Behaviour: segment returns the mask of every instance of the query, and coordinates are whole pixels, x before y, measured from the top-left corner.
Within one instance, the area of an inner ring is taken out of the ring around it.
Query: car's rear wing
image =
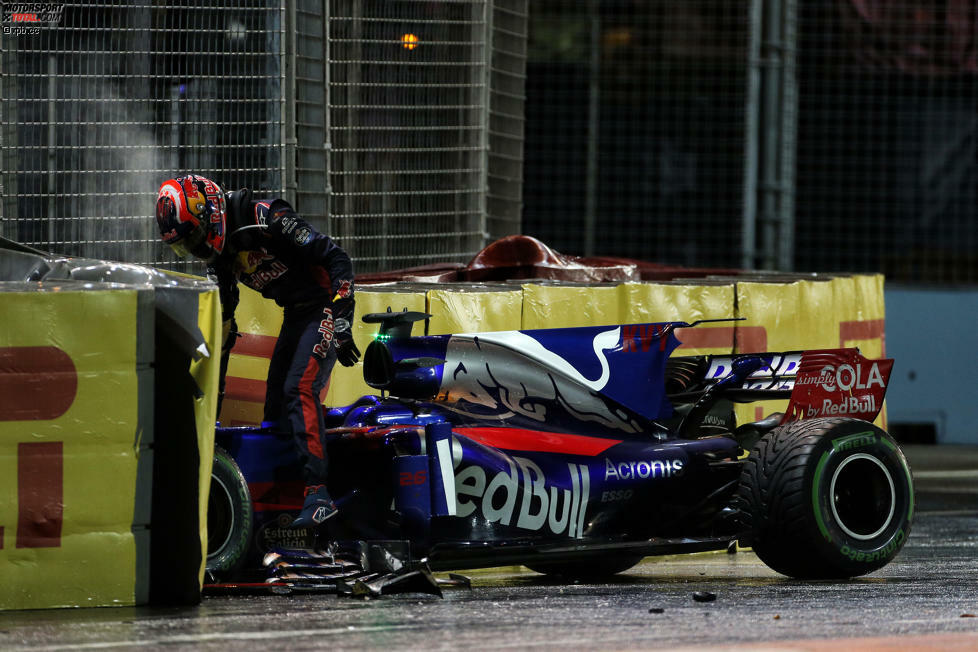
[[[706,397],[715,400],[721,397],[738,403],[772,399],[791,399],[783,421],[820,416],[847,416],[872,421],[881,409],[893,363],[891,359],[870,360],[862,356],[857,348],[840,348],[808,351],[772,352],[735,355],[680,357],[671,358],[667,367],[667,397],[675,403],[702,403]]]
[[[706,390],[722,381],[727,385],[727,397],[736,401],[749,401],[784,398],[789,397],[793,389],[804,350],[778,353],[770,352],[736,355],[675,356],[670,359],[667,369],[669,399],[681,402],[698,399]],[[742,365],[749,361],[755,369],[743,378],[735,370],[736,363]]]

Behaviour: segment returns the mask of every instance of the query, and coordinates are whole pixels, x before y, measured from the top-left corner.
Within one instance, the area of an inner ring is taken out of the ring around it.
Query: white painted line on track
[[[975,516],[977,511],[973,509],[967,510],[931,510],[921,509],[920,514],[926,514],[929,516]]]
[[[914,478],[929,479],[945,479],[968,478],[978,478],[978,470],[945,470],[943,471],[917,471],[913,472]]]
[[[389,626],[351,626],[323,629],[288,630],[245,632],[223,632],[203,634],[191,634],[157,637],[149,636],[139,639],[85,643],[73,643],[69,645],[41,646],[32,646],[31,650],[38,652],[54,652],[64,650],[96,650],[103,649],[153,647],[165,645],[203,643],[218,641],[255,641],[312,636],[346,635],[400,630],[419,629],[422,625],[393,625]]]

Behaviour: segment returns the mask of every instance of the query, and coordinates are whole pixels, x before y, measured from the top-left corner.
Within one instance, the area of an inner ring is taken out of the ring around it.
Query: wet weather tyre
[[[848,418],[817,418],[781,425],[764,436],[754,447],[744,465],[737,496],[749,545],[763,562],[777,572],[796,578],[811,579],[849,578],[877,570],[893,559],[903,546],[910,531],[914,507],[913,483],[906,459],[893,439],[883,430],[867,422]]]
[[[539,573],[571,579],[593,580],[609,577],[627,570],[641,562],[644,556],[640,555],[626,555],[615,557],[605,557],[569,562],[537,562],[525,564],[529,569]]]
[[[240,567],[248,551],[253,529],[252,501],[246,480],[232,457],[222,448],[215,446],[207,515],[208,541],[206,570],[215,575],[230,573]]]

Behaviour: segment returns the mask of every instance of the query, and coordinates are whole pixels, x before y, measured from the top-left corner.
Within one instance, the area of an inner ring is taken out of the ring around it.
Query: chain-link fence
[[[153,264],[175,260],[161,245],[152,212],[160,181],[189,169],[233,187],[247,186],[276,194],[283,188],[283,8],[263,0],[236,0],[233,4],[168,0],[166,4],[110,1],[65,4],[57,19],[39,26],[35,33],[3,34],[2,85],[2,234],[17,241],[61,253]],[[8,3],[4,3],[4,28],[11,27]]]
[[[31,29],[13,29],[21,20],[5,13],[0,76],[1,234],[21,242],[63,253],[201,270],[199,265],[178,262],[159,243],[152,211],[159,182],[186,170],[201,173],[229,188],[250,187],[259,195],[285,195],[310,222],[341,240],[362,272],[444,260],[467,261],[495,235],[519,230],[523,69],[525,60],[526,0],[376,1],[171,0],[136,3],[106,0],[69,4]]]
[[[748,56],[750,41],[749,2],[726,0],[578,2],[570,0],[549,0],[533,3],[528,66],[524,230],[565,252],[624,256],[688,265],[739,266],[741,262],[741,229],[744,201]]]
[[[335,0],[329,4],[329,131],[330,219],[336,232],[363,268],[397,267],[429,262],[466,260],[485,243],[486,219],[487,46],[486,2],[476,0],[432,3],[397,0]],[[424,251],[418,251],[417,239],[426,238]]]
[[[890,280],[978,283],[978,3],[973,0],[895,0],[889,1],[825,0],[801,4],[799,66],[800,101],[797,200],[797,268],[805,270],[885,271]]]
[[[192,169],[229,185],[286,195],[315,225],[343,241],[362,272],[444,261],[464,262],[490,239],[522,230],[567,253],[624,256],[693,266],[782,268],[806,271],[884,271],[895,280],[978,283],[978,159],[978,74],[975,0],[690,0],[440,0],[244,0],[101,2],[71,3],[32,34],[4,14],[0,56],[0,234],[53,251],[175,266],[157,242],[151,213],[155,189],[164,177]]]
[[[625,256],[697,266],[782,268],[804,271],[885,271],[892,280],[978,283],[978,62],[978,4],[973,0],[684,0],[542,0],[532,5],[528,70],[524,230],[567,252]]]

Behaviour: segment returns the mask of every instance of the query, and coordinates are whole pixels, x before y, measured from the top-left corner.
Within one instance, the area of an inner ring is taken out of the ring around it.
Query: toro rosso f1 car
[[[521,564],[539,572],[577,578],[606,576],[629,569],[646,556],[723,549],[736,542],[749,547],[773,570],[795,578],[847,578],[875,571],[893,559],[908,537],[914,508],[912,478],[904,456],[890,435],[871,423],[880,411],[893,360],[867,360],[855,348],[673,358],[682,330],[700,325],[680,322],[412,337],[412,324],[429,316],[414,312],[366,314],[364,322],[381,324],[364,357],[364,380],[379,392],[346,407],[326,409],[331,490],[340,511],[316,533],[286,528],[301,505],[300,466],[287,436],[258,428],[218,428],[209,517],[209,571],[218,578],[266,563],[276,583],[311,581],[419,568],[442,570]],[[787,411],[737,426],[733,403],[788,398]],[[344,558],[342,542],[357,542]]]

